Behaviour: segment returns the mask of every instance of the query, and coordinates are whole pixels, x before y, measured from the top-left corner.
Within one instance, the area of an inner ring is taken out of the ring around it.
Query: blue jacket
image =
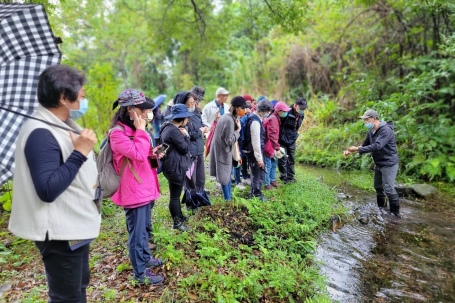
[[[365,139],[362,145],[363,146],[358,148],[359,154],[372,153],[373,159],[376,166],[381,167],[393,166],[399,162],[396,141],[394,133],[394,127],[393,122],[389,122],[381,121],[379,128],[375,131],[372,129],[369,130]]]

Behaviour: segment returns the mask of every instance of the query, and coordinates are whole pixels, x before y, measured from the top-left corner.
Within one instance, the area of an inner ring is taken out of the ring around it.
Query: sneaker
[[[247,185],[251,185],[251,179],[247,178],[249,179],[245,179],[241,182]]]
[[[133,277],[133,281],[138,284],[141,285],[157,284],[161,283],[164,279],[164,277],[160,275],[154,274],[150,269],[146,269],[143,275],[139,277],[135,276]]]
[[[275,189],[274,188],[271,184],[266,186],[265,185],[264,189],[269,190]]]
[[[272,186],[276,188],[277,187],[279,187],[279,184],[275,181],[273,181],[269,184]]]
[[[146,264],[146,268],[155,268],[163,265],[164,263],[161,258],[154,259],[156,258],[154,258],[152,256]]]
[[[290,179],[289,178],[288,183],[295,183],[298,181],[294,178]]]
[[[235,187],[240,190],[245,190],[246,188],[242,183],[238,183]]]

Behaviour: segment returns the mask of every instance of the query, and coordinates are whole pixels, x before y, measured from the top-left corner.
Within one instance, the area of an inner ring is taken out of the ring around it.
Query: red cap
[[[251,95],[247,94],[243,95],[243,98],[248,101],[254,101],[254,100]]]

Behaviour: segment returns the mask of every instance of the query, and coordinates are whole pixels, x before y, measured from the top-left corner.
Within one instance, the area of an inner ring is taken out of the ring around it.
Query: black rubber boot
[[[377,203],[378,207],[383,208],[387,207],[387,198],[388,197],[384,196],[377,195]]]
[[[388,196],[389,200],[390,210],[392,214],[399,218],[401,218],[400,209],[399,198],[398,194],[393,194],[395,195],[390,195]]]

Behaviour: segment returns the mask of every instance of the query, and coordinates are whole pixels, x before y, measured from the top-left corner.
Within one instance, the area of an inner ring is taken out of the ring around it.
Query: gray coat
[[[239,130],[234,131],[235,123],[233,116],[228,112],[220,117],[216,126],[210,149],[210,176],[216,177],[216,180],[223,185],[227,185],[231,177],[232,163],[233,160],[232,155],[232,148],[240,136]]]

